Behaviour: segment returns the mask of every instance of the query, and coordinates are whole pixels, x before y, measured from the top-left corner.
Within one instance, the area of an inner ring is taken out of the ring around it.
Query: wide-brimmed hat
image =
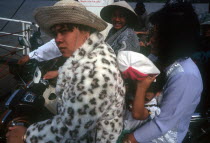
[[[91,12],[87,10],[85,6],[78,2],[73,0],[63,0],[56,3],[52,6],[47,6],[39,8],[37,8],[34,12],[34,17],[36,21],[42,30],[51,36],[52,36],[50,29],[53,25],[57,24],[66,23],[79,24],[83,25],[88,26],[95,29],[99,31],[103,31],[107,26],[107,23],[105,22],[100,18]]]
[[[118,1],[120,2],[116,2],[103,8],[102,9],[100,13],[101,18],[107,22],[112,24],[111,17],[113,13],[116,8],[121,8],[127,11],[129,15],[128,16],[128,22],[131,22],[135,24],[137,23],[137,15],[134,11],[133,9],[127,2],[123,1]]]

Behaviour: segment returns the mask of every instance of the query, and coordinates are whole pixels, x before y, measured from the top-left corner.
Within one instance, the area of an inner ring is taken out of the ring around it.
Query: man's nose
[[[113,16],[112,19],[114,21],[120,21],[120,17],[118,16]]]
[[[58,44],[62,42],[63,40],[63,36],[59,33],[58,33],[55,38],[55,42]]]
[[[120,17],[116,16],[115,19],[115,21],[120,21]]]

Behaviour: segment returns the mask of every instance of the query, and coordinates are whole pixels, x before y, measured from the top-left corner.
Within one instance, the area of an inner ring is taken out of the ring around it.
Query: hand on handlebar
[[[43,79],[47,80],[48,79],[52,79],[57,77],[58,75],[58,71],[50,71],[46,73],[43,77]]]
[[[9,127],[9,130],[6,135],[7,139],[7,143],[24,143],[24,136],[27,129],[26,127],[22,126],[12,126],[14,127]]]
[[[18,60],[18,64],[21,65],[22,65],[29,61],[30,59],[28,55],[26,55],[22,57]]]

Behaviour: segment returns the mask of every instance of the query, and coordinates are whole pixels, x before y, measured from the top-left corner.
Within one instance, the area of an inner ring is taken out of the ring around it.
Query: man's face
[[[55,38],[55,41],[60,51],[64,57],[70,57],[78,47],[80,42],[80,36],[81,32],[76,28],[74,27],[70,28],[66,25],[68,24],[59,24],[61,25],[56,25],[51,28],[51,30]]]
[[[135,11],[137,15],[143,15],[145,13],[146,9],[144,7],[140,6],[135,6],[137,7],[133,10]]]
[[[116,30],[118,30],[122,28],[126,25],[126,17],[124,13],[119,9],[116,9],[113,13],[111,18],[113,26]]]

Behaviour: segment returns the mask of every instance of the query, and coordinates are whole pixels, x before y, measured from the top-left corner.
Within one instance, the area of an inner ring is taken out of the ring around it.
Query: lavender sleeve
[[[195,76],[195,74],[191,74],[183,72],[181,72],[169,78],[168,79],[163,90],[163,97],[161,105],[161,114],[138,129],[134,132],[134,136],[137,141],[141,143],[147,143],[152,142],[152,140],[157,138],[163,135],[172,129],[181,129],[185,130],[188,128],[190,119],[196,107],[200,100],[200,96],[202,89],[202,82],[200,78],[200,77]],[[183,138],[183,135],[185,135],[186,131],[177,131],[177,137],[179,137]],[[178,138],[177,138],[177,140],[182,140]]]

